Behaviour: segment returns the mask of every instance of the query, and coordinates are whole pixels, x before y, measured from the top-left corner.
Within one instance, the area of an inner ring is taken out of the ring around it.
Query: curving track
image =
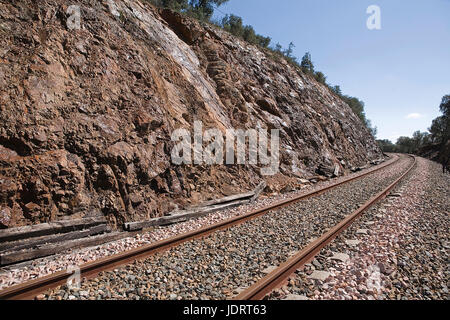
[[[382,191],[371,198],[359,208],[318,239],[314,241],[264,278],[259,281],[236,297],[237,300],[260,300],[277,288],[297,270],[304,267],[309,262],[328,244],[351,225],[363,212],[388,195],[391,190],[413,169],[416,163],[416,160],[414,156],[414,162],[403,174]]]
[[[288,274],[292,262],[300,257],[305,261],[320,247],[341,231],[364,211],[368,204],[375,202],[384,196],[405,174],[405,167],[412,168],[411,161],[404,157],[380,166],[375,170],[350,178],[316,191],[266,207],[244,215],[189,233],[80,266],[82,277],[95,280],[83,282],[81,290],[74,292],[63,286],[70,276],[68,272],[60,272],[0,291],[0,299],[30,299],[45,291],[45,298],[112,298],[125,299],[146,298],[150,299],[203,298],[217,299],[232,298],[245,287],[251,288],[238,295],[239,299],[262,298],[264,290],[258,289],[258,294],[248,294],[270,278],[268,289],[274,287],[274,279],[279,278],[278,274]],[[267,267],[274,267],[287,260],[280,267],[265,277]],[[320,239],[308,245],[308,241],[315,237]],[[287,258],[294,253],[293,258]],[[84,292],[80,296],[77,292]]]

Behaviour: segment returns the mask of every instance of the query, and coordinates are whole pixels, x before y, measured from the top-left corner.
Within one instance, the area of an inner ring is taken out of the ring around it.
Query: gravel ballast
[[[252,284],[263,277],[271,267],[276,267],[311,241],[321,235],[370,198],[388,185],[403,172],[411,163],[410,157],[403,157],[399,162],[374,174],[338,187],[323,194],[270,213],[227,230],[217,232],[203,239],[189,241],[167,251],[110,272],[105,272],[95,279],[83,282],[80,289],[70,289],[65,286],[60,287],[40,297],[52,299],[221,299],[230,298],[238,294],[243,288]]]
[[[200,229],[207,226],[238,216],[243,215],[252,211],[272,204],[279,201],[289,199],[324,187],[328,185],[336,183],[351,177],[356,177],[368,172],[372,171],[383,165],[387,165],[395,161],[396,155],[385,163],[381,165],[372,167],[353,174],[326,181],[321,181],[316,184],[305,184],[302,189],[296,191],[267,198],[262,198],[253,203],[209,214],[203,217],[164,227],[155,228],[149,232],[143,232],[131,237],[97,246],[80,249],[69,250],[58,255],[43,258],[0,269],[0,290],[15,285],[73,267],[77,266],[132,249],[176,236],[185,233]]]
[[[393,192],[393,196],[386,199],[366,213],[347,230],[321,251],[317,257],[302,270],[293,275],[285,286],[271,293],[270,299],[292,299],[300,297],[311,299],[360,299],[369,300],[378,299],[407,300],[439,299],[448,300],[449,268],[448,259],[450,241],[449,228],[450,196],[450,175],[442,175],[442,169],[438,164],[418,157],[417,166],[404,182]],[[319,279],[314,275],[318,272],[326,273],[326,277]]]

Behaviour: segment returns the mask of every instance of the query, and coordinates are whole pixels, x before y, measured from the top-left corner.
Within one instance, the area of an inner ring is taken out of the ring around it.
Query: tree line
[[[439,108],[442,113],[442,115],[433,120],[431,126],[427,132],[416,131],[412,137],[403,136],[398,139],[395,144],[389,140],[377,140],[378,144],[384,152],[395,152],[422,155],[428,151],[426,150],[432,150],[438,152],[438,158],[442,159],[444,158],[448,158],[448,152],[450,136],[450,95],[446,95],[443,97]]]
[[[229,1],[230,0],[145,0],[156,6],[171,9],[175,11],[182,12],[188,15],[203,21],[210,21],[211,18],[214,12],[215,7],[217,7]]]
[[[375,138],[377,134],[377,128],[373,126],[371,121],[367,118],[364,110],[365,106],[364,102],[355,97],[350,96],[343,94],[341,89],[339,85],[331,85],[327,83],[325,74],[320,71],[316,71],[314,65],[312,61],[311,55],[308,51],[303,57],[299,66],[303,72],[309,74],[315,78],[319,82],[326,86],[346,103],[349,105],[352,110],[361,120]],[[290,47],[294,44],[291,43]]]
[[[300,62],[294,55],[295,44],[291,41],[287,48],[279,44],[271,45],[272,39],[268,37],[256,33],[253,27],[249,25],[244,25],[242,18],[233,14],[227,14],[219,21],[213,21],[212,17],[215,9],[230,0],[146,0],[154,5],[171,9],[188,15],[202,21],[212,23],[251,44],[256,45],[266,50],[270,51],[275,59],[282,57],[292,65],[300,69],[305,73],[315,78],[320,83],[326,86],[335,94],[348,104],[353,111],[361,120],[375,138],[377,133],[377,128],[373,126],[370,120],[366,117],[364,109],[364,102],[355,97],[349,96],[342,93],[340,86],[333,86],[327,83],[325,74],[320,71],[316,71],[310,53],[306,52]]]

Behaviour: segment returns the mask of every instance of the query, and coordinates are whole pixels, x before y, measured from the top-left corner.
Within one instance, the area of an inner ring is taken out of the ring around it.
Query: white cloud
[[[423,117],[424,116],[419,113],[412,113],[408,115],[407,114],[406,119],[419,119]]]

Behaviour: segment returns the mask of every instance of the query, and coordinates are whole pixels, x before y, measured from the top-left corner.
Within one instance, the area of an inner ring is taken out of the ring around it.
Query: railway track
[[[307,263],[311,262],[316,255],[327,245],[332,241],[341,233],[345,230],[365,211],[379,201],[387,196],[392,189],[414,168],[416,161],[414,156],[414,163],[398,178],[385,189],[370,199],[359,208],[329,231],[295,255],[265,277],[252,286],[247,289],[237,296],[235,300],[259,300],[263,299],[275,289],[279,288],[295,271],[304,267]]]
[[[80,266],[81,278],[91,279],[95,277],[101,272],[112,270],[121,266],[130,264],[170,249],[192,240],[206,237],[221,230],[228,229],[259,217],[269,212],[292,205],[300,201],[320,195],[339,187],[353,182],[393,165],[399,161],[398,156],[397,159],[384,164],[370,171],[344,180],[338,183],[332,184],[323,188],[291,199],[285,200],[244,215],[182,235],[105,258]],[[290,271],[298,269],[300,265],[306,263],[322,247],[348,226],[353,221],[368,207],[383,197],[412,169],[413,165],[406,172],[392,183],[384,190],[368,201],[354,213],[350,215],[316,241],[309,245],[273,272],[237,296],[240,299],[260,299],[269,291],[286,278]],[[0,299],[32,299],[37,295],[66,283],[72,273],[62,271],[8,288],[0,292]]]

